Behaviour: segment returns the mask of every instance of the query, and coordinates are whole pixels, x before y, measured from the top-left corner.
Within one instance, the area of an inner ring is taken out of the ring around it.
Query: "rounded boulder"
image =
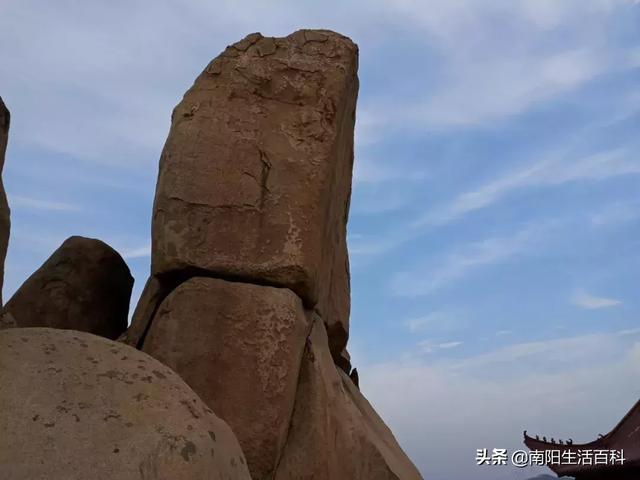
[[[209,409],[175,372],[149,356],[126,345],[83,332],[45,328],[15,328],[0,331],[0,477],[15,480],[113,480],[250,480],[245,458],[231,429]]]

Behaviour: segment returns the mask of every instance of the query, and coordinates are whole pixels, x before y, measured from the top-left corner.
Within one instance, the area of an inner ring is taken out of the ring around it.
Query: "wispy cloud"
[[[610,227],[615,226],[640,219],[640,202],[617,202],[607,206],[591,215],[590,220],[592,226],[599,228]]]
[[[430,354],[434,353],[439,350],[449,350],[460,346],[464,342],[458,341],[438,342],[431,340],[424,340],[418,343],[421,353],[426,354]]]
[[[385,419],[395,426],[394,433],[422,469],[434,478],[472,478],[482,480],[508,480],[533,476],[505,468],[489,470],[479,469],[460,452],[473,452],[477,448],[499,446],[512,450],[522,448],[522,430],[560,438],[572,437],[578,442],[591,440],[611,429],[637,400],[639,391],[632,381],[620,383],[620,379],[636,377],[640,371],[640,345],[637,331],[621,331],[610,333],[599,333],[515,344],[461,360],[457,357],[435,361],[432,357],[417,356],[412,362],[365,365],[361,370],[361,388]],[[424,444],[424,431],[440,440],[434,444]]]
[[[143,246],[131,249],[126,249],[122,251],[122,257],[125,259],[130,259],[150,257],[151,253],[151,243]]]
[[[622,48],[611,41],[601,27],[605,19],[613,17],[625,8],[625,4],[608,1],[577,1],[555,2],[540,0],[482,2],[467,0],[457,2],[402,0],[393,4],[393,12],[385,12],[388,19],[395,19],[408,28],[419,28],[428,40],[428,48],[437,52],[443,59],[443,66],[432,78],[433,82],[410,99],[383,96],[377,100],[379,105],[368,108],[370,116],[388,120],[376,128],[378,136],[396,122],[410,129],[435,131],[454,128],[492,128],[517,115],[525,113],[562,95],[576,91],[603,74],[635,68],[637,53],[635,48]],[[512,41],[504,41],[511,34],[496,26],[498,19],[503,19],[518,34]],[[549,42],[549,30],[565,34],[561,42]]]
[[[434,311],[422,316],[411,318],[404,321],[403,324],[409,332],[414,333],[420,332],[428,330],[433,331],[450,331],[459,330],[467,324],[467,316],[465,312],[460,309],[455,308],[451,309]]]
[[[592,310],[620,306],[623,302],[617,299],[597,296],[589,294],[583,291],[577,291],[571,296],[570,300],[571,304],[587,310]]]
[[[397,96],[387,86],[377,99],[364,98],[359,112],[357,140],[360,145],[374,143],[394,122],[425,128],[489,124],[515,114],[586,83],[613,65],[631,65],[607,41],[606,32],[591,28],[616,10],[611,2],[592,1],[586,9],[584,2],[568,1],[557,7],[548,1],[495,2],[428,0],[404,0],[391,4],[377,0],[369,2],[357,1],[334,8],[316,8],[297,2],[284,2],[278,7],[257,1],[248,1],[252,15],[240,15],[232,2],[216,2],[215,7],[201,0],[179,5],[159,1],[152,12],[140,5],[128,5],[126,9],[60,2],[55,8],[36,2],[13,2],[3,11],[6,22],[0,30],[0,50],[5,60],[0,68],[16,101],[22,110],[16,140],[68,153],[78,158],[117,163],[154,161],[168,127],[170,109],[193,78],[228,42],[252,31],[261,30],[266,34],[282,35],[302,25],[319,24],[346,33],[365,46],[396,48],[397,36],[378,27],[382,22],[414,32],[424,39],[424,50],[437,52],[444,65],[429,74],[437,83],[424,90],[428,95]],[[561,43],[549,42],[546,32],[556,28],[565,34]],[[496,28],[496,19],[510,19],[504,23],[518,28]],[[147,80],[151,71],[158,81],[151,87]],[[46,89],[37,72],[47,72]],[[53,112],[64,121],[47,122]],[[424,78],[419,73],[413,87]],[[400,63],[391,66],[390,71],[400,67]]]
[[[437,321],[438,315],[431,314],[423,317],[413,318],[405,321],[404,324],[409,331],[413,333],[423,330],[430,325],[432,325]]]
[[[79,211],[83,209],[80,206],[72,204],[61,202],[42,199],[38,199],[12,194],[8,194],[9,200],[9,204],[11,208],[17,208],[34,210],[53,211]]]
[[[473,369],[484,368],[491,365],[496,366],[517,362],[521,365],[526,365],[528,359],[534,359],[547,366],[553,362],[570,362],[578,356],[583,357],[589,352],[597,350],[599,344],[605,349],[604,342],[610,343],[616,341],[617,336],[629,334],[623,331],[614,334],[604,333],[590,334],[547,339],[539,341],[516,343],[503,347],[450,364],[451,368],[458,369]]]
[[[414,222],[414,226],[444,224],[455,220],[471,212],[490,206],[504,197],[516,191],[529,188],[560,185],[575,181],[596,181],[622,175],[640,174],[640,162],[634,159],[625,151],[621,149],[615,149],[583,157],[575,158],[565,153],[554,153],[543,159],[501,176],[484,184],[477,189],[460,194],[450,203],[429,212]]]
[[[353,180],[356,185],[369,184],[374,184],[400,180],[417,182],[425,179],[429,176],[426,170],[412,166],[393,164],[389,162],[381,162],[367,156],[362,156],[354,161],[354,176]]]
[[[447,256],[443,263],[434,268],[422,268],[417,270],[398,273],[392,278],[391,287],[394,294],[400,296],[418,296],[430,294],[439,289],[466,276],[477,269],[506,261],[525,251],[541,238],[542,234],[549,228],[548,224],[526,226],[511,236],[499,237],[492,237],[466,246],[462,249]]]
[[[409,238],[409,234],[406,230],[385,235],[380,235],[350,234],[348,238],[349,248],[349,254],[356,256],[373,256],[381,254],[391,250],[395,248],[404,242]]]
[[[536,57],[532,55],[515,58],[484,57],[482,62],[472,61],[466,64],[455,62],[451,65],[451,79],[438,95],[434,95],[421,104],[406,106],[407,114],[428,127],[461,127],[478,126],[524,112],[533,106],[547,101],[560,94],[576,88],[604,71],[607,65],[602,54],[584,49],[576,49]]]

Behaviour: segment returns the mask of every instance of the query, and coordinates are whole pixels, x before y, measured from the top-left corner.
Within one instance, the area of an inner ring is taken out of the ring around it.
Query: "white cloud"
[[[517,343],[506,346],[459,361],[451,362],[449,367],[455,370],[478,370],[486,368],[498,368],[502,365],[518,362],[528,362],[532,360],[536,362],[537,371],[551,368],[557,364],[569,364],[582,358],[601,347],[604,353],[610,344],[618,341],[619,336],[634,335],[638,332],[625,330],[609,334],[591,334]]]
[[[150,257],[151,253],[151,243],[140,247],[129,249],[124,250],[121,255],[124,259],[128,259],[143,258]]]
[[[9,193],[8,198],[10,208],[18,208],[34,210],[53,211],[78,211],[82,210],[79,206],[63,202],[32,198],[28,197]]]
[[[468,245],[463,249],[448,255],[440,265],[435,267],[425,267],[412,271],[407,271],[396,274],[392,279],[391,286],[393,294],[400,296],[417,296],[430,294],[439,289],[466,276],[479,268],[504,262],[524,252],[540,240],[541,236],[548,228],[548,224],[526,226],[511,236],[501,237],[493,237]]]
[[[404,230],[385,235],[350,234],[348,238],[349,251],[350,255],[366,257],[378,255],[390,251],[398,246],[408,240],[410,234],[407,230]]]
[[[416,0],[404,0],[393,3],[393,11],[384,13],[390,20],[394,19],[410,31],[419,31],[429,52],[434,52],[442,63],[427,77],[426,86],[408,99],[396,96],[376,98],[368,107],[369,115],[387,120],[377,127],[378,135],[396,124],[416,130],[434,130],[471,127],[490,128],[564,94],[578,90],[600,75],[634,68],[635,52],[611,43],[606,27],[607,22],[626,6],[612,1],[571,1],[556,2],[552,0],[490,1],[465,0],[456,2],[437,0],[426,2]],[[549,31],[553,31],[556,41],[549,41]],[[372,10],[380,16],[383,10]],[[562,39],[556,35],[563,32]]]
[[[418,346],[422,354],[430,354],[434,353],[439,350],[446,350],[455,348],[463,344],[459,341],[438,342],[431,340],[424,340],[418,343]]]
[[[616,176],[640,174],[640,162],[632,158],[625,150],[615,149],[577,158],[564,152],[556,152],[541,160],[531,163],[488,182],[476,189],[460,194],[451,202],[427,213],[414,222],[414,226],[443,224],[453,221],[466,214],[490,206],[509,194],[519,190],[529,188],[561,185],[568,182],[581,181],[602,181]]]
[[[403,106],[403,114],[428,128],[484,126],[493,122],[521,113],[558,95],[572,90],[583,84],[605,70],[606,66],[597,53],[582,49],[577,49],[538,56],[525,56],[513,58],[485,57],[480,61],[460,64],[456,63],[450,66],[450,77],[439,93],[419,102]]]
[[[619,300],[610,298],[595,296],[582,291],[578,291],[573,294],[570,300],[572,304],[581,308],[590,310],[606,308],[618,306],[623,303]]]
[[[640,375],[640,345],[637,331],[592,334],[520,344],[460,360],[452,359],[436,362],[432,359],[400,363],[359,365],[361,388],[393,430],[396,437],[427,478],[442,480],[469,478],[480,480],[508,480],[533,477],[536,470],[516,471],[507,467],[482,469],[475,465],[474,456],[476,448],[506,448],[510,450],[523,448],[521,431],[565,439],[572,437],[577,443],[595,439],[599,433],[606,433],[616,424],[640,396],[640,387],[626,379]]]
[[[589,155],[579,156],[569,154],[567,150],[555,151],[541,159],[500,175],[475,189],[460,194],[448,203],[443,204],[428,211],[403,227],[395,227],[388,232],[375,235],[360,235],[353,238],[349,245],[352,255],[370,257],[391,251],[406,242],[424,235],[424,227],[448,224],[475,211],[488,207],[519,191],[535,188],[560,186],[570,182],[588,181],[597,182],[620,176],[640,174],[640,162],[624,149],[613,149]],[[616,203],[592,215],[590,220],[594,228],[636,219],[638,214],[637,202]],[[410,201],[405,195],[396,196],[391,193],[386,196],[382,194],[378,195],[371,206],[359,206],[354,202],[353,212],[368,213],[390,211],[396,209]],[[486,248],[483,258],[490,254],[490,249]],[[463,257],[459,263],[467,263]],[[474,263],[474,259],[470,259],[468,263]],[[371,181],[380,181],[381,177],[376,179]],[[477,260],[482,264],[482,257]]]
[[[434,324],[437,319],[438,315],[431,314],[423,317],[415,318],[410,319],[405,321],[404,324],[408,329],[409,331],[413,333],[424,330],[427,327]]]
[[[591,215],[590,220],[592,226],[598,228],[603,228],[616,226],[637,220],[640,216],[640,202],[617,202],[603,208],[599,211]]]
[[[451,309],[447,310],[440,310],[434,311],[422,316],[408,319],[402,323],[411,333],[415,333],[428,330],[444,332],[460,330],[468,324],[467,313],[459,309]]]
[[[465,47],[479,41],[488,41],[495,38],[497,27],[491,20],[507,20],[523,28],[517,32],[524,35],[544,31],[570,23],[583,28],[590,26],[585,24],[601,18],[621,6],[616,0],[567,0],[560,2],[545,0],[462,0],[455,2],[444,0],[399,0],[393,3],[393,10],[403,16],[406,21],[427,30],[443,47],[451,46],[457,42]],[[485,36],[478,35],[481,31]],[[493,24],[494,30],[489,29]]]
[[[639,68],[640,68],[640,47],[636,47],[629,51],[629,52],[626,60],[628,68],[632,69]]]
[[[95,161],[124,164],[155,162],[168,128],[170,110],[201,69],[229,43],[256,29],[268,35],[282,35],[304,25],[320,25],[347,33],[362,45],[363,58],[371,69],[376,50],[397,48],[395,36],[381,34],[380,23],[401,28],[424,40],[424,49],[437,54],[439,63],[429,66],[428,76],[436,83],[423,88],[424,77],[418,73],[414,86],[429,93],[423,97],[398,93],[399,87],[385,89],[375,97],[363,96],[358,114],[357,141],[359,145],[374,143],[395,124],[431,128],[485,124],[522,112],[534,105],[584,84],[613,65],[633,68],[637,54],[620,52],[607,45],[606,16],[622,6],[611,2],[597,1],[586,2],[541,0],[484,2],[474,0],[442,1],[355,2],[328,7],[288,1],[277,5],[251,0],[241,13],[233,2],[156,2],[152,11],[137,2],[121,8],[61,1],[52,6],[42,2],[27,0],[4,5],[0,33],[1,72],[6,80],[3,93],[16,113],[14,140]],[[547,34],[551,27],[567,33],[560,42],[549,42]]]
[[[375,183],[387,180],[392,175],[391,171],[383,166],[373,162],[365,157],[355,158],[353,176],[353,184],[366,183]]]
[[[195,76],[208,60],[198,60],[195,53],[193,23],[189,21],[188,10],[166,2],[156,2],[152,11],[142,5],[130,4],[122,7],[81,4],[63,0],[54,7],[45,2],[27,1],[4,4],[0,29],[0,53],[4,60],[0,68],[4,81],[3,96],[12,114],[12,142],[68,155],[79,160],[121,165],[154,163],[167,133],[171,110]],[[223,48],[225,44],[219,33],[215,39],[208,35],[207,40]]]
[[[354,135],[354,141],[356,152],[363,147],[377,143],[380,139],[380,137],[377,133],[378,129],[384,125],[384,118],[379,116],[372,112],[369,112],[366,107],[361,104],[357,107],[356,116],[356,121]]]
[[[358,201],[354,200],[351,205],[350,215],[372,215],[385,214],[401,210],[411,202],[411,198],[409,194],[398,189],[387,189],[384,191],[377,188],[369,192],[359,192],[357,196]]]
[[[353,181],[355,185],[364,184],[374,184],[396,180],[411,181],[421,181],[428,177],[427,171],[413,165],[405,165],[391,164],[388,162],[384,163],[373,159],[365,155],[361,155],[355,159],[354,166],[354,176]]]

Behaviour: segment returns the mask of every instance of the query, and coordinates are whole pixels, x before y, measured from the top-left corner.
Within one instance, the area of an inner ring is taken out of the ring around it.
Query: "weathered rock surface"
[[[190,480],[195,479],[250,480],[244,457],[232,432],[172,370],[143,353],[124,345],[86,333],[45,328],[0,330],[0,478],[15,480]]]
[[[111,339],[117,338],[127,328],[129,303],[134,280],[125,262],[117,252],[102,241],[75,236],[66,240],[51,256],[16,292],[5,306],[3,312],[11,314],[17,327],[47,327],[85,331]]]
[[[319,320],[314,322],[312,332],[303,357],[294,413],[286,445],[275,476],[275,480],[351,480],[356,479],[379,480],[418,480],[422,477],[403,451],[388,428],[344,372],[335,367],[327,345],[327,337],[324,325]]]
[[[207,278],[194,278],[182,284],[163,301],[144,340],[143,350],[172,368],[193,388],[213,411],[230,425],[237,437],[246,456],[253,480],[271,479],[280,452],[284,444],[293,408],[300,364],[309,327],[300,299],[288,289],[253,285]]]
[[[2,305],[2,291],[4,276],[4,264],[8,247],[10,228],[10,210],[8,204],[7,198],[2,179],[2,171],[4,166],[6,149],[7,149],[9,129],[10,125],[10,113],[6,107],[0,96],[0,305]]]
[[[4,312],[0,312],[0,331],[1,329],[12,328],[18,328],[18,323],[10,312],[6,312],[2,311]]]
[[[338,355],[347,342],[349,309],[349,274],[346,244],[346,226],[351,188],[355,111],[358,86],[357,69],[357,47],[347,38],[330,31],[302,30],[283,38],[268,38],[256,33],[229,47],[207,66],[173,112],[171,130],[162,154],[153,215],[152,274],[161,276],[186,271],[196,274],[205,270],[209,275],[290,288],[302,298],[307,308],[315,307],[327,324],[333,352]]]

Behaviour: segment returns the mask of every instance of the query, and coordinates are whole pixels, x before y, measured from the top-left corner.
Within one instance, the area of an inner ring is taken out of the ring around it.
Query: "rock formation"
[[[309,328],[300,298],[288,289],[232,282],[209,278],[193,278],[178,287],[165,299],[155,317],[144,342],[143,350],[178,372],[216,414],[233,422],[233,430],[241,444],[251,468],[253,478],[271,478],[287,436],[288,425],[293,411],[299,368]]]
[[[420,474],[403,452],[388,428],[344,372],[335,368],[328,347],[328,340],[324,325],[316,320],[307,343],[299,380],[294,414],[291,423],[288,439],[275,476],[275,480],[361,479],[382,480],[421,479]]]
[[[358,375],[347,350],[350,302],[349,267],[346,238],[353,160],[353,136],[358,85],[356,45],[347,38],[326,30],[301,30],[283,38],[267,38],[255,33],[230,46],[205,68],[173,113],[171,129],[161,157],[153,214],[151,274],[126,332],[127,315],[133,280],[123,259],[111,247],[97,240],[71,236],[17,291],[0,314],[0,479],[106,479],[175,480],[208,478],[220,480],[421,480],[421,476],[358,388]],[[0,260],[4,260],[9,229],[7,201],[0,182]],[[6,147],[9,116],[0,99],[0,162]]]
[[[111,339],[115,339],[127,328],[129,303],[134,280],[125,262],[117,252],[102,241],[76,236],[66,240],[51,256],[15,293],[3,308],[3,319],[0,323],[0,328],[9,326],[20,327],[49,327],[85,331]]]
[[[346,244],[346,228],[353,162],[353,133],[357,92],[357,47],[348,39],[332,32],[306,30],[281,38],[268,38],[256,33],[229,47],[207,66],[173,112],[171,129],[161,157],[152,224],[152,275],[162,277],[189,274],[203,274],[289,288],[302,299],[306,307],[317,309],[328,327],[335,353],[339,354],[347,342],[349,309],[349,277]]]
[[[194,479],[251,480],[243,454],[232,432],[173,371],[147,355],[125,345],[82,332],[44,328],[0,330],[0,478],[15,480],[190,480]]]
[[[7,198],[2,179],[2,171],[4,166],[6,149],[7,149],[9,129],[10,125],[10,113],[6,107],[0,96],[0,305],[2,305],[2,291],[4,275],[4,264],[8,247],[10,228],[10,210],[8,204]]]
[[[256,33],[231,46],[207,66],[173,112],[171,129],[162,154],[152,222],[152,271],[123,342],[137,347],[171,366],[235,432],[244,451],[253,480],[280,479],[350,480],[363,479],[415,480],[421,478],[392,435],[349,378],[351,367],[347,349],[350,292],[346,232],[353,160],[353,135],[357,89],[357,47],[347,38],[329,31],[302,30],[283,38],[268,38]]]

